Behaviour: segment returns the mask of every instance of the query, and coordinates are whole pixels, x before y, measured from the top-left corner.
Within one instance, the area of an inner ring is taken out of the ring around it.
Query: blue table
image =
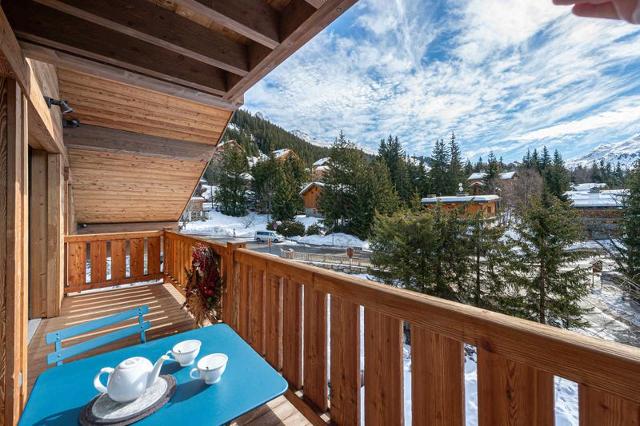
[[[153,363],[176,343],[188,339],[198,339],[203,343],[198,359],[205,355],[216,352],[226,353],[229,358],[227,368],[219,384],[208,386],[201,380],[192,380],[189,376],[189,371],[193,366],[181,368],[175,361],[166,361],[160,374],[172,374],[176,379],[177,385],[176,392],[168,403],[157,412],[137,423],[141,425],[179,425],[183,424],[206,425],[225,424],[283,394],[287,388],[287,382],[257,353],[226,324],[219,324],[182,333],[73,362],[48,369],[38,377],[20,421],[20,425],[77,425],[80,411],[98,393],[93,386],[93,378],[102,367],[115,367],[120,361],[133,356],[144,356]]]

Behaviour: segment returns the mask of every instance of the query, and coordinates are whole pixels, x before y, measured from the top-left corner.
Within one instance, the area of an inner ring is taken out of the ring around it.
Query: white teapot
[[[100,393],[107,393],[110,399],[117,402],[129,402],[134,400],[141,396],[147,388],[154,384],[159,375],[163,362],[170,358],[164,354],[158,359],[154,365],[147,359],[143,357],[135,357],[129,358],[121,362],[116,368],[106,367],[101,369],[94,379],[94,386]],[[108,373],[107,387],[103,385],[100,379],[103,373]]]

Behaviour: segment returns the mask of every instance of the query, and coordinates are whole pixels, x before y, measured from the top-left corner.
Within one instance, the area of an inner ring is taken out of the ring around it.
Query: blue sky
[[[453,129],[466,155],[471,158],[485,157],[491,150],[509,160],[520,158],[526,149],[546,145],[560,150],[565,158],[576,157],[603,143],[619,142],[640,133],[640,27],[620,22],[585,19],[572,16],[567,8],[553,6],[550,0],[360,0],[357,4],[249,91],[245,97],[245,108],[260,113],[286,129],[302,131],[321,141],[332,141],[342,128],[349,139],[370,150],[375,150],[381,138],[389,134],[398,135],[409,154],[428,155],[436,138],[447,138]]]

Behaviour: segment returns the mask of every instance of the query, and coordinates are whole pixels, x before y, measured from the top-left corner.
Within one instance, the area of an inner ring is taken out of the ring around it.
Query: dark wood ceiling
[[[254,84],[340,15],[358,0],[22,0],[2,0],[2,5],[26,53],[34,52],[34,58],[51,61],[52,55],[42,53],[43,48],[56,52],[56,66],[62,61],[85,60],[98,66],[107,66],[161,81],[167,87],[185,88],[219,98],[222,106],[226,103],[233,109],[241,102],[243,94]]]

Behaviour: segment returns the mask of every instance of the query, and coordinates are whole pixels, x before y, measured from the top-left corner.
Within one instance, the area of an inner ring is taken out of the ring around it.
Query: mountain
[[[329,156],[329,144],[313,140],[309,135],[299,131],[288,131],[272,123],[260,113],[252,114],[245,110],[239,109],[234,115],[225,133],[223,141],[235,140],[244,148],[249,157],[258,157],[262,154],[268,155],[275,150],[284,149],[293,149],[308,167],[319,159]]]
[[[580,165],[585,166],[590,166],[594,161],[598,162],[602,159],[606,162],[610,162],[615,165],[618,161],[624,167],[631,167],[636,161],[640,159],[640,133],[631,138],[617,143],[599,145],[587,154],[583,156],[567,161],[567,167],[574,168]]]
[[[307,133],[300,130],[294,130],[290,133],[297,137],[311,144],[316,146],[330,148],[333,142],[329,141],[321,141],[314,138],[310,135]]]

